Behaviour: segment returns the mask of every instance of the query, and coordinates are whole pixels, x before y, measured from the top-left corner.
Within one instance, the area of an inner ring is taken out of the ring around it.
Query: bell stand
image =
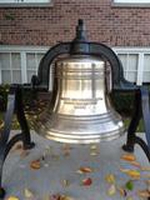
[[[112,74],[112,92],[133,92],[135,96],[135,102],[134,106],[135,110],[128,129],[127,138],[127,143],[123,147],[124,150],[128,152],[134,152],[134,147],[136,143],[142,148],[150,163],[150,123],[149,92],[147,88],[137,86],[126,80],[123,75],[123,68],[121,63],[119,59],[112,49],[107,46],[103,44],[99,43],[88,42],[86,39],[85,26],[84,28],[83,20],[80,20],[76,29],[76,38],[72,42],[66,43],[61,43],[49,49],[42,59],[39,66],[38,75],[32,77],[31,84],[27,84],[19,85],[20,84],[11,85],[8,97],[7,108],[4,121],[4,129],[1,134],[0,141],[0,199],[4,199],[5,195],[5,190],[2,186],[2,180],[3,166],[6,158],[8,154],[11,149],[18,141],[22,141],[24,149],[29,149],[33,148],[35,144],[31,140],[30,133],[26,118],[24,112],[24,107],[22,101],[22,93],[26,90],[30,90],[31,92],[40,91],[44,91],[48,92],[50,67],[55,58],[59,56],[64,54],[75,55],[75,54],[82,55],[91,55],[101,57],[106,61],[110,63]],[[21,129],[21,133],[17,134],[9,139],[11,127],[12,117],[15,111],[18,121],[20,125]],[[141,118],[143,118],[144,122],[145,130],[145,134],[147,143],[142,139],[136,135],[136,130],[138,125]],[[57,83],[54,83],[51,101],[51,106],[54,101],[56,97],[56,92]]]

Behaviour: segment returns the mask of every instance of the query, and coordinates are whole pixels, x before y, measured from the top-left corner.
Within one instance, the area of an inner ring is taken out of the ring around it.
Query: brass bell
[[[73,53],[67,57],[58,59],[55,64],[54,71],[53,83],[55,90],[52,95],[52,100],[50,104],[49,109],[43,114],[39,118],[34,127],[35,127],[36,132],[48,139],[53,140],[60,142],[70,143],[85,144],[94,143],[102,141],[108,141],[117,138],[124,133],[124,126],[120,116],[113,108],[110,102],[108,94],[106,88],[106,77],[105,69],[106,65],[104,60],[102,58],[91,55],[81,54]],[[79,40],[77,43],[79,44]]]

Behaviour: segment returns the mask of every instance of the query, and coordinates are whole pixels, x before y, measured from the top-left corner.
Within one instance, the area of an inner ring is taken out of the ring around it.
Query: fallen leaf
[[[120,171],[124,173],[125,173],[132,178],[137,179],[141,178],[140,177],[140,172],[136,170],[126,169],[120,168]]]
[[[107,192],[108,195],[111,196],[115,195],[116,193],[116,188],[114,184],[112,184],[109,188]]]
[[[130,164],[136,167],[141,168],[141,166],[139,162],[135,161],[129,161]]]
[[[97,145],[91,145],[90,148],[92,150],[97,150]]]
[[[130,181],[127,181],[125,185],[126,189],[130,190],[131,192],[134,188],[134,185],[132,180],[128,180]]]
[[[58,194],[54,194],[50,196],[50,200],[60,200],[60,195]]]
[[[105,179],[108,183],[112,184],[116,182],[116,179],[114,175],[113,174],[109,174],[107,175],[106,175]]]
[[[81,168],[77,171],[80,171],[82,173],[90,173],[94,171],[89,167],[79,167]]]
[[[69,196],[64,196],[64,195],[60,197],[60,200],[72,200],[74,199]]]
[[[92,183],[92,179],[91,178],[87,178],[82,180],[82,185],[86,186],[90,186]]]
[[[24,195],[27,199],[28,198],[34,197],[34,195],[32,191],[26,188],[24,190]]]
[[[150,174],[142,174],[142,178],[150,179]]]
[[[130,195],[129,198],[128,196],[126,200],[133,200],[133,199]]]
[[[139,197],[144,197],[145,198],[150,197],[150,192],[147,190],[139,190],[138,193],[137,193]]]
[[[144,171],[150,171],[150,167],[141,167],[141,170]]]
[[[12,196],[8,197],[8,200],[19,200],[19,198],[15,196]]]
[[[125,155],[121,156],[121,159],[127,161],[135,161],[136,159],[136,157],[132,154],[123,154]]]
[[[147,189],[150,193],[150,180],[148,180],[146,181]]]
[[[0,121],[0,128],[1,130],[4,126],[4,121]]]
[[[69,180],[64,179],[62,182],[62,184],[65,188],[66,187],[70,186],[70,184]]]
[[[98,154],[98,152],[96,151],[91,151],[90,154],[92,156],[97,156]]]
[[[65,195],[58,194],[54,194],[50,196],[50,200],[73,200],[73,198],[69,196]]]
[[[71,148],[69,144],[64,144],[62,149],[63,151],[63,155],[67,157],[68,155],[69,157],[70,153]]]
[[[117,187],[117,189],[122,197],[126,197],[127,195],[127,194],[126,190],[122,187]]]
[[[35,160],[30,163],[30,167],[35,170],[37,170],[41,168],[41,164],[39,159],[38,159],[36,160]]]

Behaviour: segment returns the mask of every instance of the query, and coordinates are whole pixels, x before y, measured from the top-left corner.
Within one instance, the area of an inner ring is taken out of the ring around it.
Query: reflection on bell
[[[35,127],[36,132],[48,139],[67,143],[71,143],[86,144],[115,139],[124,133],[124,128],[123,123],[119,115],[115,111],[110,104],[109,98],[106,93],[105,78],[105,65],[104,61],[96,57],[89,56],[83,55],[75,55],[69,57],[58,60],[55,65],[54,86],[57,85],[56,93],[53,97],[52,101],[54,101],[53,107],[51,102],[49,108],[44,114],[42,114],[39,118],[34,127]]]

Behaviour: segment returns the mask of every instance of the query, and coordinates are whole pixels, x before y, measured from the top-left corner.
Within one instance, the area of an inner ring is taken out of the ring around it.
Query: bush
[[[110,95],[113,104],[115,108],[121,115],[126,116],[131,116],[132,112],[133,112],[134,98],[134,94],[132,93],[116,93],[118,92],[111,94],[111,97]],[[0,111],[5,111],[7,104],[7,98],[9,90],[10,85],[0,85]],[[30,107],[31,110],[31,105],[34,100],[35,98],[36,100],[36,95],[31,93],[31,91],[27,91],[23,93],[23,98],[24,104]]]
[[[0,85],[0,111],[5,111],[6,110],[7,102],[7,98],[10,86],[7,84],[3,85]]]
[[[111,94],[111,99],[116,111],[118,111],[121,115],[125,117],[129,117],[132,116],[134,103],[134,94],[132,93],[117,93],[119,92]]]

